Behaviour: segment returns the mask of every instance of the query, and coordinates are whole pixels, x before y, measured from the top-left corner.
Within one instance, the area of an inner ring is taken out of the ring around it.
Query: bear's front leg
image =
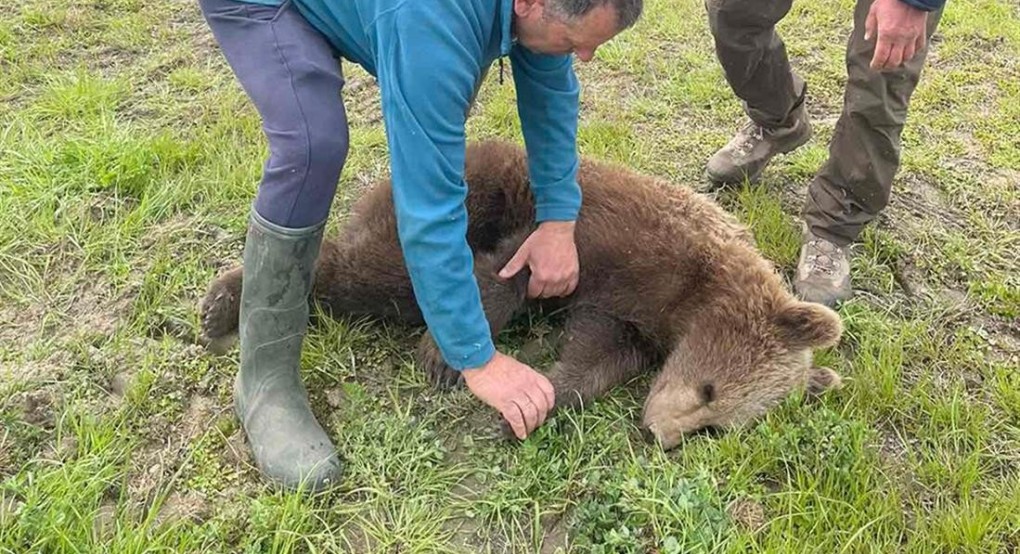
[[[578,407],[603,395],[616,386],[624,383],[658,361],[656,350],[631,325],[593,309],[581,308],[571,314],[567,322],[561,348],[561,356],[547,375],[555,390],[555,404],[550,415],[561,409]],[[504,421],[500,427],[507,438],[517,440],[512,431]]]
[[[481,254],[475,257],[475,273],[479,288],[483,308],[494,340],[504,327],[524,305],[528,280],[530,273],[525,269],[509,280],[500,279],[497,273],[507,258],[506,251],[494,254]],[[419,342],[416,355],[417,365],[426,375],[429,382],[439,388],[449,388],[462,383],[462,377],[459,371],[452,369],[444,360],[431,334],[427,330]]]
[[[556,409],[581,405],[603,395],[616,386],[624,383],[656,362],[656,351],[631,325],[593,309],[582,309],[571,315],[566,325],[560,358],[548,375],[556,391]]]

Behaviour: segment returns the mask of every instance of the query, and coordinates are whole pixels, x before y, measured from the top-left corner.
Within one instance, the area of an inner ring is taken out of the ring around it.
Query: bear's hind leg
[[[370,316],[388,319],[411,325],[420,325],[424,323],[420,310],[416,303],[410,279],[403,261],[402,252],[395,236],[357,235],[353,233],[341,240],[324,242],[318,262],[312,294],[313,298],[324,311],[334,317],[347,316]]]
[[[374,316],[388,318],[410,324],[422,324],[421,313],[417,306],[396,237],[347,233],[341,238],[324,239],[317,259],[311,296],[326,312],[334,316]],[[240,265],[214,278],[200,303],[201,325],[200,342],[213,352],[223,353],[231,347],[237,336],[243,267]]]
[[[212,352],[219,354],[225,353],[236,340],[237,336],[243,267],[239,266],[216,277],[210,285],[206,294],[200,302],[199,306],[201,330],[199,342]]]

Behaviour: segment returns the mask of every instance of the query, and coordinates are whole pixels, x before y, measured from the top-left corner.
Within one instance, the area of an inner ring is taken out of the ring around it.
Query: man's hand
[[[875,0],[870,9],[865,24],[865,41],[870,40],[877,35],[877,41],[873,58],[870,68],[881,71],[898,69],[901,65],[914,57],[915,53],[924,47],[926,39],[927,12],[915,8],[899,0]]]
[[[546,377],[511,357],[497,352],[493,358],[480,368],[463,370],[462,374],[469,390],[482,401],[500,412],[504,418],[510,425],[518,439],[524,439],[544,422],[549,411],[554,405],[555,400],[554,389]]]
[[[541,223],[538,227],[525,241],[499,274],[502,279],[509,279],[527,265],[531,272],[527,293],[531,298],[542,297],[566,296],[573,292],[577,284],[579,271],[578,258],[574,237],[575,222],[571,221],[557,222],[550,221]]]

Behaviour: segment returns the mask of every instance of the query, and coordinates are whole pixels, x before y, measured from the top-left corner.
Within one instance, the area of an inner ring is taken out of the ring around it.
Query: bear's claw
[[[417,359],[418,366],[425,374],[430,384],[438,389],[448,389],[459,385],[464,381],[461,373],[451,368],[444,360],[430,333],[426,332],[421,339],[418,346]]]
[[[237,333],[240,302],[241,282],[241,269],[237,268],[218,277],[210,285],[207,293],[200,302],[199,309],[201,317],[201,328],[200,341],[208,349],[214,352],[222,354],[232,345]]]

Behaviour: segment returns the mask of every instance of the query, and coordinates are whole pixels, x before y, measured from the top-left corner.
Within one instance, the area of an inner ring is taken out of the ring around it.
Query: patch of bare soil
[[[94,515],[93,524],[93,531],[96,536],[104,540],[111,538],[116,533],[117,508],[116,503],[110,499],[106,499],[101,504]]]
[[[111,335],[116,331],[118,326],[123,323],[128,312],[133,298],[129,295],[123,294],[117,297],[107,285],[100,285],[96,279],[93,286],[84,287],[80,294],[72,299],[66,311],[67,314],[73,314],[73,321],[77,324],[71,329],[71,334]]]
[[[965,229],[965,216],[941,199],[941,193],[935,185],[913,174],[906,174],[897,184],[892,193],[889,207],[884,211],[895,228],[901,231],[915,231],[922,226],[930,226],[934,223],[959,230]]]
[[[53,353],[44,360],[34,360],[0,361],[0,382],[9,383],[40,382],[59,380],[64,374],[71,363],[71,355],[67,352],[62,350]]]
[[[543,537],[540,550],[541,554],[558,554],[568,552],[569,546],[567,528],[568,527],[566,514],[559,514],[555,516],[548,516],[544,518],[542,523]]]
[[[131,458],[131,467],[128,473],[127,484],[127,492],[132,501],[147,506],[152,500],[158,488],[180,463],[180,453],[167,448],[165,444],[149,443],[133,452]]]
[[[14,469],[13,464],[13,440],[10,436],[9,432],[5,429],[0,434],[0,476],[12,473]]]
[[[990,355],[997,361],[1002,362],[1013,367],[1020,367],[1020,320],[1015,319],[1011,320],[1003,318],[984,318],[982,330],[986,333],[986,339],[990,347]]]
[[[201,395],[195,395],[192,398],[182,420],[182,425],[180,429],[180,443],[187,444],[197,439],[209,429],[219,414],[218,407],[215,401],[208,397]]]
[[[3,302],[4,305],[0,306],[0,342],[13,350],[20,351],[42,336],[43,331],[42,326],[43,316],[47,311],[43,305],[18,305],[13,302]],[[0,376],[5,376],[4,368],[0,366]],[[17,377],[12,367],[10,375]]]
[[[60,438],[59,442],[51,442],[46,445],[42,457],[46,459],[67,461],[76,454],[78,447],[78,438],[72,435],[65,435]]]
[[[174,491],[162,505],[155,518],[155,522],[157,526],[173,522],[190,521],[196,523],[201,523],[210,517],[212,511],[209,500],[203,495],[195,491]]]
[[[16,402],[19,406],[23,420],[29,424],[45,428],[52,428],[55,421],[55,409],[58,399],[54,393],[46,388],[23,392],[15,395]]]
[[[457,517],[443,522],[442,526],[444,530],[453,533],[449,543],[462,552],[507,552],[511,550],[501,540],[486,533],[484,525],[477,518]]]
[[[917,263],[917,257],[926,254],[910,252],[893,261],[890,268],[897,283],[909,301],[907,306],[900,306],[912,312],[939,312],[936,318],[946,330],[958,326],[971,326],[988,342],[991,359],[1007,362],[1020,359],[1020,323],[989,314],[968,296],[966,278],[962,275],[945,275],[943,279],[927,274]],[[890,205],[881,218],[881,224],[899,237],[907,244],[933,226],[951,229],[967,234],[969,226],[966,215],[947,200],[936,185],[915,175],[907,175],[892,196]],[[974,173],[988,176],[986,183],[993,196],[999,197],[988,209],[1004,215],[1003,219],[1012,230],[1020,229],[1020,202],[998,201],[1009,196],[1004,190],[1020,181],[1020,173],[1000,170],[992,170],[979,163],[967,165],[968,170]]]
[[[730,518],[741,528],[750,532],[755,532],[761,528],[767,522],[764,506],[760,503],[754,500],[746,498],[742,498],[733,501],[727,506],[726,511]]]
[[[189,445],[203,435],[215,421],[219,414],[218,406],[213,399],[202,395],[194,395],[189,402],[188,407],[177,424],[171,423],[164,418],[153,418],[150,422],[149,436],[158,438],[143,445],[133,453],[127,483],[129,496],[135,501],[146,504],[150,502],[158,488],[174,478],[184,459]]]
[[[250,448],[247,442],[243,430],[239,429],[224,441],[223,457],[227,463],[233,466],[237,470],[245,470],[253,467],[253,461]]]
[[[354,525],[351,525],[341,530],[342,539],[346,552],[374,552],[379,551],[378,542],[362,529]]]
[[[82,337],[107,336],[114,334],[130,309],[131,297],[125,293],[116,297],[110,287],[99,280],[82,276],[79,282],[86,283],[69,294],[45,304],[41,302],[25,306],[8,306],[0,309],[0,341],[16,351],[26,351],[31,344],[44,339],[54,345],[49,356],[41,360],[0,361],[0,375],[6,382],[42,382],[60,380],[73,361],[71,354],[62,346],[68,342]]]

